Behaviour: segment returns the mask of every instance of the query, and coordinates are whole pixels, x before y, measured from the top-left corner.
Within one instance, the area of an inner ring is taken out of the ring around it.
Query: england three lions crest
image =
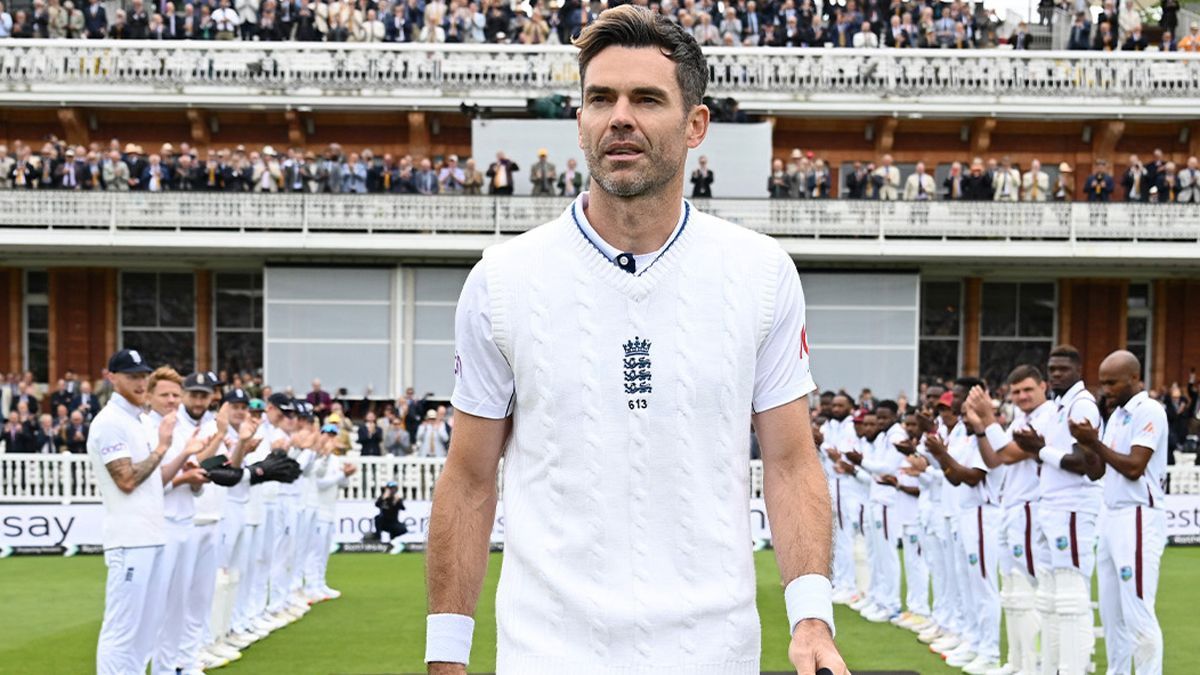
[[[627,395],[640,394],[648,394],[652,392],[651,381],[651,366],[650,353],[651,341],[635,337],[623,345],[624,351],[623,365],[624,369],[624,390]]]

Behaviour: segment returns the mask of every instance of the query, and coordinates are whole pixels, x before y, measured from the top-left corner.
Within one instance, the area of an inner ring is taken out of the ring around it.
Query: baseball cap
[[[326,434],[333,434],[335,435],[339,433],[339,427],[335,424],[326,424],[321,427],[321,433]]]
[[[210,370],[205,372],[207,376],[214,386],[222,386],[228,383],[220,380],[219,376],[214,372],[214,371]]]
[[[866,410],[860,408],[855,410],[852,417],[852,421],[856,423],[860,423],[864,421],[866,416]]]
[[[399,484],[395,481],[388,481],[385,485],[386,488],[397,488]]]
[[[305,401],[296,400],[295,404],[297,415],[303,418],[312,418],[314,413],[313,405]]]
[[[426,412],[425,417],[426,420],[436,419],[437,415],[436,410],[431,409]]]
[[[214,388],[214,382],[206,373],[202,372],[189,374],[184,380],[183,387],[184,391],[199,391],[207,393],[212,393]]]
[[[224,402],[229,403],[236,403],[249,404],[251,400],[246,393],[244,389],[239,388],[235,388],[227,392],[224,398]]]
[[[260,412],[265,411],[265,403],[262,399],[258,398],[253,398],[249,400],[249,409],[254,412]]]
[[[936,405],[941,406],[952,407],[953,393],[949,391],[942,394],[938,401]]]
[[[122,349],[109,358],[107,369],[111,372],[116,373],[148,373],[153,372],[153,368],[149,366],[139,352],[135,349]]]
[[[294,400],[284,393],[274,393],[269,398],[267,402],[285,413],[294,413],[297,409]]]

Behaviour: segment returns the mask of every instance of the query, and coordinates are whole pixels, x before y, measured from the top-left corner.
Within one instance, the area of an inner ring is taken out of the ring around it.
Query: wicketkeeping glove
[[[300,466],[296,461],[281,454],[273,453],[261,461],[248,467],[251,473],[251,485],[269,481],[288,483],[294,482],[302,472]]]
[[[215,484],[226,487],[231,487],[240,483],[244,475],[245,469],[224,465],[226,466],[213,467],[206,470],[209,479]]]

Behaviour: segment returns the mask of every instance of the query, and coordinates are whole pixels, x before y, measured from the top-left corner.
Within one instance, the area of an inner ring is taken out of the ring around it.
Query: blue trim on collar
[[[667,252],[671,247],[682,235],[690,219],[690,203],[683,199],[684,209],[683,221],[675,235],[652,261],[641,270],[631,273],[636,277],[640,277],[652,268]],[[578,205],[577,201],[571,205],[571,215],[579,233],[595,250],[611,264],[628,273],[612,258],[599,247],[585,232],[578,218],[576,210]]]

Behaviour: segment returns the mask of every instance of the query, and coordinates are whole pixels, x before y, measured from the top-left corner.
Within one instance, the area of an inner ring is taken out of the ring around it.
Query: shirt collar
[[[1122,407],[1127,413],[1132,414],[1133,411],[1145,401],[1149,399],[1148,393],[1144,390],[1143,390],[1129,399]]]
[[[1082,379],[1077,382],[1065,393],[1058,399],[1060,406],[1068,404],[1080,395],[1085,388],[1084,382]]]
[[[575,222],[583,236],[603,255],[611,262],[615,262],[616,258],[624,252],[611,245],[598,234],[587,218],[585,211],[589,203],[590,192],[584,191],[578,196],[571,207]],[[662,247],[653,252],[634,255],[637,273],[641,273],[667,249],[680,235],[689,218],[691,207],[687,200],[683,200],[679,220],[671,234],[666,240]]]
[[[134,405],[119,393],[114,391],[109,402],[116,404],[118,408],[135,419],[139,417],[142,412],[141,408]]]

